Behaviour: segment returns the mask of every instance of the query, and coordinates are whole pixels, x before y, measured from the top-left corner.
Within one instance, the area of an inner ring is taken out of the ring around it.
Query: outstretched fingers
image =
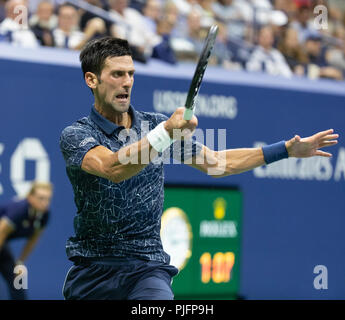
[[[327,129],[329,130],[322,131],[316,134],[316,137],[319,139],[321,139],[328,135],[332,134],[334,131],[334,129]]]
[[[338,141],[336,140],[332,140],[334,141],[326,141],[319,143],[319,144],[318,148],[322,148],[332,146],[338,143]]]
[[[317,150],[315,153],[315,155],[325,157],[332,157],[332,154],[327,152],[325,152],[321,150]]]
[[[320,141],[329,140],[333,140],[338,138],[340,136],[337,134],[329,134],[320,138],[319,139]]]

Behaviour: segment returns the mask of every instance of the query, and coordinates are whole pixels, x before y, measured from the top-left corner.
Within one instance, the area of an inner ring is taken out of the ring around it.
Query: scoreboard
[[[172,286],[176,299],[234,299],[238,295],[239,287],[242,201],[242,195],[239,189],[233,188],[193,187],[185,186],[172,186],[166,185],[164,208],[162,217],[161,234],[164,249],[171,257],[171,263],[179,269],[179,274],[174,277]]]

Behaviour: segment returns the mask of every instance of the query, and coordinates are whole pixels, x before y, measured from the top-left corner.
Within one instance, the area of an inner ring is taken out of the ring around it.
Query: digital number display
[[[211,280],[215,283],[229,282],[231,278],[231,272],[234,265],[235,259],[235,254],[232,252],[225,252],[227,253],[218,252],[214,254],[213,259],[209,252],[204,252],[200,258],[201,270],[201,280],[203,283],[207,283],[211,281]]]
[[[176,299],[230,299],[235,297],[239,290],[240,250],[242,206],[242,193],[236,189],[178,187],[166,186],[165,191],[165,198],[161,234],[163,246],[166,251],[171,257],[171,263],[176,265],[180,271],[174,278],[172,286]],[[179,228],[175,230],[173,226],[179,221]]]

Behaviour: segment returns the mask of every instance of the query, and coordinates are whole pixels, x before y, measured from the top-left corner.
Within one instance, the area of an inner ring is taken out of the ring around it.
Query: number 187
[[[235,259],[235,255],[233,252],[229,252],[221,253],[223,252],[218,252],[214,254],[213,259],[209,252],[204,252],[200,258],[201,270],[201,281],[204,283],[208,283],[211,279],[215,283],[229,282],[231,278],[231,272],[234,265]]]

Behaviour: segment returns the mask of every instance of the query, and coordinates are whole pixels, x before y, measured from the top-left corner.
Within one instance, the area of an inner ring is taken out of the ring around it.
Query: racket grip
[[[183,117],[184,120],[191,120],[194,114],[194,110],[192,109],[185,108],[185,109]]]

